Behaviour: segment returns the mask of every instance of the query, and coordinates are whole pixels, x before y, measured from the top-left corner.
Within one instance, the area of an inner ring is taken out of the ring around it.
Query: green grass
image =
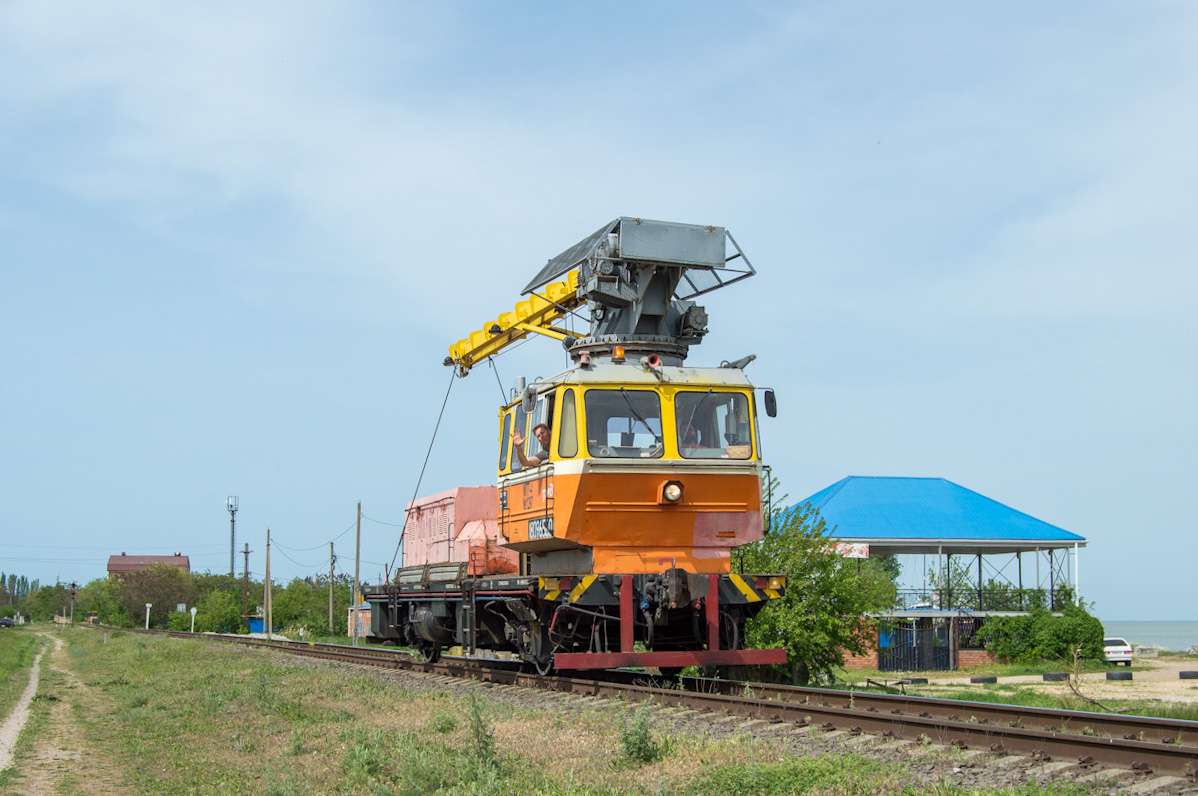
[[[9,714],[27,685],[33,660],[45,643],[42,639],[21,626],[16,628],[0,628],[0,720]]]
[[[49,711],[58,698],[57,693],[61,686],[61,677],[50,670],[44,655],[40,665],[38,692],[30,704],[28,719],[18,738],[13,753],[14,765],[0,772],[0,793],[8,794],[25,792],[14,787],[22,781],[19,765],[20,760],[28,755],[47,727]],[[44,642],[29,632],[28,639],[34,643],[34,649],[30,657],[30,664],[37,650]],[[20,686],[21,691],[28,684],[28,667],[26,667]],[[12,705],[8,705],[0,717],[7,717]]]
[[[965,795],[966,791],[945,784],[915,785],[916,776],[904,766],[850,754],[797,758],[782,741],[738,735],[720,739],[674,734],[648,710],[616,701],[595,705],[571,701],[561,708],[534,710],[492,700],[486,687],[418,691],[372,674],[289,661],[227,644],[111,632],[106,644],[97,633],[82,631],[64,633],[72,664],[86,688],[55,692],[65,699],[87,698],[88,709],[74,712],[85,756],[117,768],[108,781],[135,794],[441,794],[584,796],[633,793],[688,794],[864,794],[881,793]],[[0,793],[15,792],[21,780],[19,772],[0,776]],[[1028,791],[968,791],[969,793],[1031,795]],[[1080,790],[1042,790],[1054,796],[1071,796]],[[48,711],[49,700],[35,710],[35,722]],[[63,793],[78,788],[74,780],[58,786]]]
[[[728,796],[784,796],[803,793],[822,794],[829,796],[871,796],[875,794],[935,794],[939,796],[964,796],[968,794],[985,794],[992,796],[1077,796],[1091,792],[1084,788],[1068,786],[1024,786],[1016,790],[999,789],[977,790],[962,788],[951,784],[913,785],[905,783],[902,771],[896,771],[893,765],[857,755],[848,754],[834,757],[792,757],[775,762],[734,763],[718,767],[705,773],[687,788],[687,794],[724,794]]]

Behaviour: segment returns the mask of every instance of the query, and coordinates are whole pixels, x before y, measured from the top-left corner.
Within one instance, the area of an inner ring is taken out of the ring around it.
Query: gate
[[[951,651],[948,638],[947,621],[916,620],[905,622],[898,622],[893,628],[879,632],[878,655],[878,667],[880,671],[911,671],[948,670],[952,668]]]

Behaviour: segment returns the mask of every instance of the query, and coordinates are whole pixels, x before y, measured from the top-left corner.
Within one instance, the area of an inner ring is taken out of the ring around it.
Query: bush
[[[214,591],[201,598],[197,606],[196,627],[197,632],[208,632],[235,633],[239,631],[242,623],[241,612],[241,604],[237,602],[233,596],[227,593]]]
[[[1057,617],[1041,604],[1034,607],[1024,616],[988,617],[975,636],[1002,661],[1020,663],[1035,663],[1040,661],[1071,662],[1075,651],[1080,649],[1080,658],[1088,660],[1102,659],[1103,633],[1102,623],[1081,606],[1067,605]]]
[[[664,750],[660,743],[654,738],[649,714],[647,706],[642,706],[637,709],[630,724],[622,713],[619,731],[624,758],[635,763],[651,763],[663,756]]]
[[[186,632],[190,630],[191,620],[190,612],[184,612],[172,611],[168,617],[168,629],[173,632]]]

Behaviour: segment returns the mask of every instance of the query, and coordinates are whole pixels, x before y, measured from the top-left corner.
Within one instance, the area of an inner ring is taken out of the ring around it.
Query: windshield
[[[644,390],[592,389],[585,392],[586,425],[589,454],[594,457],[657,458],[663,454],[660,398],[656,392]]]
[[[752,439],[747,396],[738,393],[707,391],[680,391],[674,399],[679,451],[684,458],[720,458],[749,459],[752,454]]]

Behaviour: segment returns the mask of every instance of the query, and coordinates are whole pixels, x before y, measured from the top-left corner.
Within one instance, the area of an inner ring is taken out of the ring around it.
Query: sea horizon
[[[1122,637],[1134,646],[1150,646],[1177,652],[1187,652],[1191,646],[1198,646],[1198,621],[1190,620],[1101,620],[1107,637]]]

